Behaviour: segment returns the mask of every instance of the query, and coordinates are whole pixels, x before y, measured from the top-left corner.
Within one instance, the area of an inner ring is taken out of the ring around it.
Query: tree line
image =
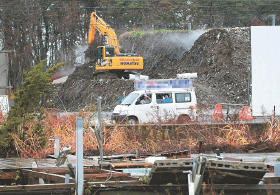
[[[10,64],[9,79],[12,86],[17,89],[23,81],[23,72],[30,70],[33,65],[38,63],[45,58],[48,61],[47,66],[51,66],[56,63],[62,61],[66,62],[66,66],[72,66],[75,59],[75,47],[82,44],[86,44],[89,21],[89,16],[92,11],[96,11],[102,18],[116,30],[118,34],[127,31],[137,30],[170,29],[187,29],[190,22],[193,29],[198,28],[231,27],[257,25],[267,25],[271,23],[271,15],[276,14],[276,24],[279,24],[280,1],[274,0],[195,0],[167,0],[163,1],[157,0],[65,0],[2,0],[0,3],[0,23],[1,27],[0,38],[4,50],[9,50]]]

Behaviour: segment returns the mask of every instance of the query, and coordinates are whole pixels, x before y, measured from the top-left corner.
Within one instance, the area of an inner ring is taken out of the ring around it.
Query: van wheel
[[[128,120],[128,124],[133,125],[139,124],[138,123],[138,119],[135,117],[129,117]]]
[[[180,115],[177,120],[177,123],[180,124],[186,124],[190,122],[191,120],[191,118],[187,115]]]

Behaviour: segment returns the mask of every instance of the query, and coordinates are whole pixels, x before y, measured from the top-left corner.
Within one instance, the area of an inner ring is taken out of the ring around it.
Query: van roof
[[[138,80],[134,81],[134,89],[137,90],[151,90],[168,89],[182,88],[184,89],[188,88],[192,88],[192,80],[190,79],[156,79],[154,80]]]
[[[165,89],[156,89],[142,90],[138,90],[133,92],[146,93],[156,93],[154,92],[158,93],[173,92],[193,92],[194,90],[194,88],[169,88]]]

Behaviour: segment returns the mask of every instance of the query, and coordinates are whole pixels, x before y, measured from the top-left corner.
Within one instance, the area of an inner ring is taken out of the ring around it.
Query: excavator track
[[[123,70],[108,70],[100,71],[101,70],[93,72],[93,76],[92,79],[96,80],[105,79],[103,80],[110,79],[129,79],[129,74],[135,74],[135,72],[130,72]]]

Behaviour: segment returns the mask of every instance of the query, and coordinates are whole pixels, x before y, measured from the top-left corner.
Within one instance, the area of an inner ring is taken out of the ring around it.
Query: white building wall
[[[275,106],[277,115],[280,115],[280,26],[251,26],[251,40],[252,74],[252,106],[253,116],[271,115]]]

